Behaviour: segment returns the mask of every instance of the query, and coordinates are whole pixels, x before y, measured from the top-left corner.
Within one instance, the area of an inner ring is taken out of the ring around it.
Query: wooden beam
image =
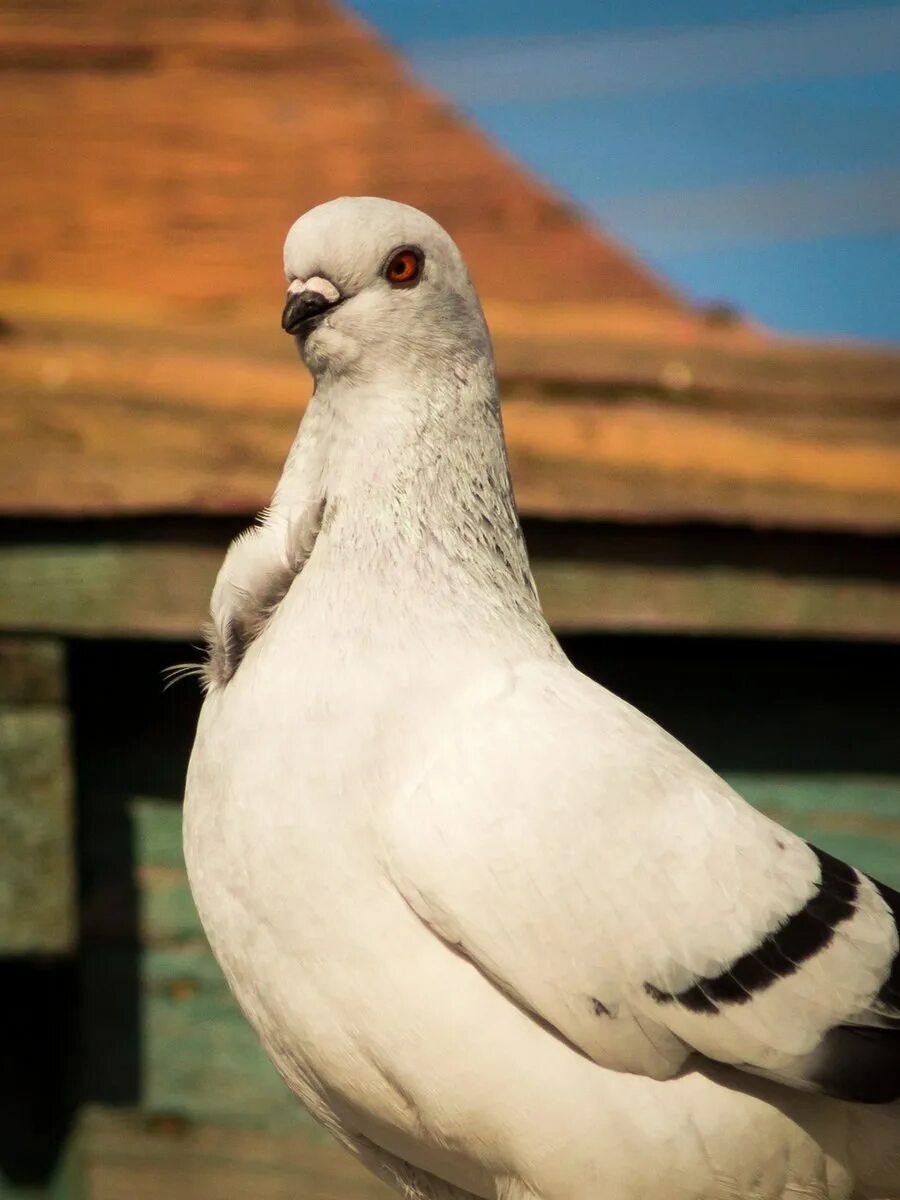
[[[486,304],[502,377],[600,388],[628,386],[701,396],[707,404],[772,411],[819,412],[846,406],[849,410],[888,411],[900,391],[900,355],[895,348],[836,342],[814,342],[775,336],[740,321],[723,327],[698,319],[697,313],[664,313],[643,307],[555,304],[529,305]]]
[[[194,638],[199,634],[206,616],[212,584],[223,556],[223,549],[176,543],[162,545],[121,543],[84,544],[60,542],[52,544],[8,544],[0,547],[0,567],[5,585],[0,592],[0,631],[43,631],[75,636]]]
[[[0,707],[30,708],[36,706],[54,706],[66,703],[66,689],[64,651],[60,642],[50,639],[0,638]]]
[[[535,556],[534,570],[544,608],[552,625],[560,632],[625,631],[637,630],[721,634],[805,636],[897,640],[900,636],[900,578],[852,575],[831,566],[821,575],[811,567],[794,571],[760,562],[661,562],[603,555],[602,547],[592,559]],[[224,546],[187,541],[121,541],[8,542],[0,544],[0,632],[52,633],[69,636],[109,636],[190,639],[197,637],[204,623],[213,582],[224,553]]]
[[[502,379],[615,388],[628,385],[671,393],[700,392],[710,404],[821,411],[846,405],[858,410],[890,409],[900,393],[900,352],[892,346],[778,337],[747,323],[716,324],[689,310],[668,310],[631,303],[513,302],[487,299],[484,305]],[[244,362],[248,368],[280,364],[298,378],[296,356],[278,328],[276,295],[269,304],[243,307],[238,315],[219,309],[212,320],[202,304],[165,305],[148,296],[70,289],[56,280],[53,287],[0,281],[0,313],[4,318],[8,343],[0,361],[5,371],[39,353],[57,369],[71,353],[95,350],[101,374],[112,380],[130,373],[127,360],[132,354],[160,359],[163,371],[170,373],[179,355],[198,354]],[[220,401],[207,389],[211,405]]]
[[[61,702],[64,691],[64,658],[61,644],[45,640],[0,640],[0,955],[56,954],[71,951],[75,934],[73,792],[68,713]]]
[[[510,455],[519,504],[526,516],[653,521],[686,520],[828,530],[900,531],[900,436],[895,410],[900,393],[900,354],[794,345],[748,333],[716,333],[682,316],[670,318],[656,335],[595,315],[590,333],[584,313],[565,337],[562,317],[542,335],[523,336],[529,316],[499,317],[498,352]],[[194,312],[142,313],[128,320],[49,312],[12,298],[9,318],[14,332],[0,344],[0,384],[6,399],[0,417],[0,512],[26,515],[102,515],[170,512],[220,514],[254,511],[267,503],[310,391],[307,376],[267,322],[202,323]]]
[[[729,635],[869,638],[877,640],[900,640],[900,581],[860,580],[783,574],[764,568],[723,567],[712,564],[692,566],[662,566],[655,564],[539,560],[534,564],[539,593],[551,624],[558,633],[605,631],[627,632],[640,631]]]
[[[88,1200],[222,1200],[387,1200],[392,1194],[329,1136],[310,1125],[282,1134],[227,1125],[197,1125],[176,1115],[150,1115],[132,1110],[115,1110],[92,1107],[83,1112],[73,1133],[54,1194]]]

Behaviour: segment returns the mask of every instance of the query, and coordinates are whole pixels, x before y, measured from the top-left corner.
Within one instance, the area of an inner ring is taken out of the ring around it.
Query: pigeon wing
[[[665,1078],[678,1073],[694,1052],[799,1087],[859,1100],[884,1101],[900,1095],[900,896],[780,827],[746,803],[710,769],[653,722],[566,664],[534,662],[498,671],[441,706],[425,739],[416,745],[417,776],[388,813],[385,848],[395,882],[420,918],[522,1007],[603,1066]]]

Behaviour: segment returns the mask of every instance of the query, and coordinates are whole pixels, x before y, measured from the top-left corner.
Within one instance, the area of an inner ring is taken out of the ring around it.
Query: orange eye
[[[394,252],[388,260],[384,269],[384,275],[388,282],[395,286],[411,284],[417,280],[421,272],[422,260],[421,252],[411,248],[405,248]]]

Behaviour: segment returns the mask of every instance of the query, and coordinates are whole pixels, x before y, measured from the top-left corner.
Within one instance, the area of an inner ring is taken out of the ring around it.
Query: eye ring
[[[420,277],[424,260],[424,253],[416,246],[401,246],[392,251],[385,262],[382,273],[387,282],[396,287],[408,287],[417,283]]]

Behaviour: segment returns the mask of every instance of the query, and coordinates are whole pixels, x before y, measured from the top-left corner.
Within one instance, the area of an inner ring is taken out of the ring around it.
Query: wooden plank
[[[40,630],[74,636],[140,636],[191,638],[198,634],[206,617],[212,584],[224,554],[224,548],[172,543],[160,544],[108,543],[84,544],[61,542],[50,544],[6,544],[0,548],[0,569],[5,583],[0,595],[0,631]]]
[[[140,897],[139,934],[142,945],[165,950],[185,945],[194,946],[203,942],[203,934],[187,882],[182,849],[182,815],[180,803],[147,797],[135,797],[129,804],[134,850],[134,860]],[[102,932],[95,926],[94,933]]]
[[[551,390],[558,385],[582,385],[590,389],[634,387],[702,396],[706,404],[799,412],[851,409],[875,412],[892,409],[900,391],[900,351],[893,347],[779,337],[746,323],[713,324],[691,310],[667,310],[615,301],[589,304],[542,299],[539,305],[489,299],[484,302],[502,380],[542,382]],[[19,346],[7,343],[0,364],[16,378],[28,360],[40,353],[58,369],[68,357],[83,370],[93,355],[99,382],[132,375],[121,354],[152,358],[154,350],[168,360],[168,373],[176,364],[173,353],[243,361],[247,367],[282,366],[301,379],[293,349],[278,328],[278,295],[274,289],[265,304],[246,305],[238,315],[222,310],[212,321],[202,305],[166,306],[148,296],[79,290],[56,282],[53,288],[0,281],[0,309]],[[210,404],[221,401],[211,392]]]
[[[812,562],[800,568],[750,559],[730,564],[700,559],[680,563],[630,557],[627,546],[615,546],[609,553],[598,538],[593,558],[548,558],[539,552],[532,565],[549,622],[561,632],[657,630],[714,634],[780,635],[897,640],[900,636],[900,579],[878,575],[875,562],[869,574],[852,574],[831,563],[818,575]],[[213,581],[224,554],[224,545],[186,541],[0,542],[0,571],[5,583],[0,595],[0,632],[44,632],[73,636],[196,638],[204,622]]]
[[[5,641],[0,648],[0,693],[6,702],[0,704],[0,954],[13,955],[64,953],[70,951],[75,937],[72,784],[68,713],[57,701],[64,691],[62,651],[58,644],[24,641],[19,646]]]
[[[845,349],[793,348],[748,335],[703,335],[678,320],[666,337],[603,335],[601,323],[591,338],[530,338],[504,333],[498,345],[511,464],[520,505],[525,515],[620,520],[692,520],[817,529],[900,530],[900,355]],[[0,378],[7,401],[0,415],[0,511],[12,514],[237,513],[260,509],[270,496],[309,392],[309,381],[273,328],[248,321],[211,327],[174,312],[166,324],[151,312],[126,325],[86,325],[68,317],[37,321],[26,313],[22,332],[0,344]]]
[[[825,412],[843,407],[875,414],[890,409],[900,391],[900,355],[895,348],[836,342],[813,342],[776,336],[739,321],[723,327],[699,320],[697,314],[661,314],[648,309],[611,305],[604,307],[555,303],[527,306],[497,303],[486,305],[502,378],[568,385],[655,388],[674,396],[683,392],[714,406],[754,408],[759,411]]]
[[[534,564],[534,573],[545,611],[553,628],[560,633],[654,631],[761,636],[765,635],[896,640],[900,637],[900,581],[847,579],[784,574],[761,567],[681,566],[538,559]]]
[[[66,690],[64,646],[55,639],[40,639],[17,637],[0,638],[0,706],[30,707],[36,705],[54,705],[64,703]]]
[[[900,444],[887,421],[865,423],[851,416],[831,420],[826,428],[692,409],[643,395],[619,403],[588,396],[556,402],[522,392],[512,396],[503,406],[510,460],[519,504],[524,515],[561,518],[667,521],[697,520],[777,528],[848,529],[886,533],[900,531]],[[249,387],[246,404],[224,414],[200,403],[161,405],[157,399],[51,395],[20,389],[15,407],[1,421],[6,434],[0,449],[0,508],[5,513],[36,516],[157,513],[236,514],[258,511],[268,502],[300,417],[299,403],[289,411],[254,408]],[[195,365],[196,379],[209,381],[216,374],[200,360]],[[282,392],[295,398],[303,385],[294,380]]]
[[[820,847],[849,862],[895,888],[900,889],[900,777],[890,777],[778,774],[738,772],[729,775],[729,781],[749,801],[777,820]]]
[[[578,398],[552,403],[522,390],[505,403],[504,414],[512,473],[524,513],[559,518],[730,522],[776,528],[849,529],[888,532],[900,529],[900,428],[886,422],[866,423],[852,416],[831,418],[826,425],[750,414],[725,413],[639,394],[616,403]]]
[[[284,1134],[228,1126],[196,1125],[177,1116],[150,1116],[137,1112],[92,1107],[83,1112],[71,1140],[63,1169],[66,1191],[58,1200],[211,1200],[378,1200],[392,1195],[345,1150],[324,1134],[308,1127]]]
[[[432,213],[457,234],[485,294],[540,300],[557,287],[563,262],[567,295],[583,298],[628,297],[670,309],[683,305],[651,271],[593,228],[580,213],[495,147],[445,102],[419,85],[398,56],[347,8],[321,0],[266,5],[264,20],[232,0],[195,0],[188,6],[167,2],[158,14],[131,0],[96,6],[33,0],[5,6],[0,41],[0,108],[17,114],[0,132],[3,161],[21,164],[7,179],[0,202],[2,224],[16,229],[16,242],[2,253],[3,274],[40,280],[51,287],[79,282],[130,293],[199,298],[221,312],[275,294],[280,285],[280,239],[299,213],[338,194],[393,195]],[[135,270],[134,247],[142,246],[140,271]]]
[[[208,948],[188,887],[181,846],[181,804],[147,797],[130,803],[132,848],[124,863],[110,863],[103,879],[98,879],[85,915],[83,966],[87,997],[101,998],[111,992],[117,979],[134,977],[134,1012],[86,1004],[84,1045],[108,1058],[111,1047],[135,1038],[139,1056],[139,1095],[134,1097],[146,1113],[177,1113],[196,1122],[228,1122],[272,1130],[285,1130],[312,1123],[264,1054],[258,1040],[236,1005]],[[130,885],[137,897],[135,930],[121,928],[121,905],[115,898],[126,893]],[[121,879],[122,869],[134,871],[133,881]],[[89,1061],[88,1077],[98,1077]]]
[[[776,528],[857,529],[879,532],[900,531],[900,445],[885,421],[866,424],[851,416],[830,421],[828,428],[804,428],[666,403],[647,395],[612,404],[596,396],[554,401],[518,392],[503,406],[510,457],[519,505],[526,515],[562,518],[653,520],[699,520],[767,525]],[[51,395],[22,390],[6,426],[5,452],[0,446],[0,507],[4,512],[33,515],[173,512],[218,514],[252,512],[267,504],[300,417],[300,403],[288,411],[254,407],[249,386],[246,405],[223,414],[198,403],[161,406],[156,399]],[[209,381],[215,374],[200,360],[195,365],[196,379]],[[302,385],[293,379],[282,394],[295,397]]]
[[[147,1114],[176,1113],[191,1121],[228,1123],[272,1130],[291,1130],[313,1122],[268,1060],[256,1036],[233,999],[201,933],[191,940],[183,939],[165,948],[92,940],[82,957],[85,984],[81,1042],[86,1051],[85,1079],[89,1095],[103,1099],[120,1098],[136,1104]],[[131,1013],[102,1002],[124,979],[136,985]],[[132,1057],[137,1057],[136,1087],[124,1088],[133,1071]]]
[[[199,939],[174,944],[169,948],[146,948],[141,957],[141,1106],[148,1112],[178,1112],[199,1121],[230,1122],[258,1128],[289,1129],[312,1122],[266,1057],[257,1038],[232,997],[204,941]],[[103,972],[103,958],[97,955],[97,971]]]

